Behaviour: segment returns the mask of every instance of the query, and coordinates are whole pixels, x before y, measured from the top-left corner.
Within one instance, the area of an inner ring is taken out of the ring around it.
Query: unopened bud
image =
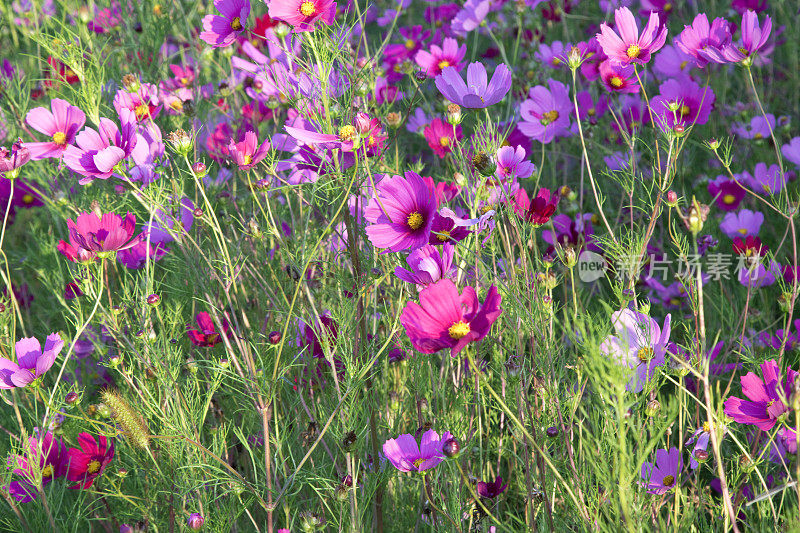
[[[147,298],[147,304],[153,307],[158,306],[161,302],[161,297],[157,294],[150,294]]]
[[[696,450],[693,455],[694,455],[695,460],[699,463],[706,463],[709,458],[709,453],[705,450],[699,449],[701,450]]]
[[[552,426],[547,428],[546,432],[547,436],[553,438],[559,435],[559,430],[556,426]]]
[[[205,176],[208,172],[207,166],[203,162],[199,161],[194,163],[192,167],[192,171],[193,171],[195,175],[201,178]]]
[[[187,520],[187,524],[190,529],[197,531],[201,529],[204,523],[204,517],[197,513],[192,513]]]
[[[396,128],[400,126],[402,122],[402,114],[395,112],[391,112],[386,115],[386,122],[389,127]]]
[[[493,159],[484,152],[476,152],[472,159],[472,162],[476,170],[482,175],[487,177],[493,175],[497,167]]]
[[[659,411],[661,407],[661,403],[654,399],[649,401],[645,409],[645,413],[648,417],[652,417],[656,415]]]
[[[460,452],[461,447],[459,442],[454,438],[449,438],[443,445],[442,451],[444,455],[449,458],[453,458],[457,456]]]
[[[678,201],[678,197],[675,191],[671,190],[667,192],[666,198],[666,202],[668,206],[673,208],[678,206],[677,205]]]
[[[449,104],[447,108],[446,116],[447,120],[451,125],[456,125],[461,123],[462,117],[461,107],[457,104]]]
[[[80,398],[77,392],[72,391],[74,392],[69,392],[65,397],[65,402],[69,405],[73,405],[77,403],[80,399]]]
[[[268,336],[268,339],[270,343],[274,345],[279,343],[281,340],[282,336],[280,332],[276,331],[272,331]]]

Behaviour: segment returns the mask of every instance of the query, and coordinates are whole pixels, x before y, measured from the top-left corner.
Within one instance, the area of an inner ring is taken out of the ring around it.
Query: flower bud
[[[780,308],[782,312],[788,314],[791,310],[792,306],[791,301],[792,303],[792,296],[791,292],[783,292],[778,298],[778,303]]]
[[[173,150],[178,154],[182,156],[188,155],[192,148],[193,143],[191,138],[187,132],[182,129],[179,129],[172,132],[167,136],[167,140]]]
[[[204,517],[197,513],[192,513],[187,520],[187,524],[190,529],[197,531],[201,529],[204,523]]]
[[[274,345],[278,344],[281,340],[282,336],[280,332],[276,331],[272,331],[268,336],[268,339],[270,343]]]
[[[461,108],[458,104],[449,104],[447,108],[446,116],[448,123],[454,126],[461,123],[462,119],[462,115]]]
[[[112,413],[111,409],[106,405],[102,403],[100,403],[96,405],[96,411],[98,415],[104,418],[108,418],[111,417]]]
[[[357,440],[357,437],[354,431],[349,431],[343,438],[341,443],[342,449],[346,452],[350,452],[353,448]]]
[[[472,162],[476,170],[482,175],[487,177],[493,175],[497,168],[495,163],[492,158],[482,151],[475,153],[472,159]]]
[[[284,38],[291,32],[291,26],[281,22],[273,27],[273,31],[278,38],[282,40]]]
[[[461,447],[459,442],[454,438],[449,438],[443,445],[442,451],[444,455],[449,458],[453,458],[457,456],[460,452]]]
[[[345,485],[341,484],[336,487],[335,495],[336,499],[343,502],[348,499],[349,489]]]
[[[661,407],[661,403],[654,399],[649,401],[645,409],[645,413],[648,417],[652,417],[656,415],[659,411]]]
[[[128,93],[133,93],[137,92],[140,88],[140,81],[138,77],[132,74],[127,74],[123,76],[122,81],[123,86]]]
[[[147,302],[150,306],[154,307],[158,306],[161,302],[161,297],[157,294],[150,294],[147,298]]]
[[[68,393],[65,397],[64,401],[69,405],[73,405],[79,402],[80,398],[80,396],[75,391]]]
[[[388,126],[392,128],[396,128],[400,126],[402,122],[402,114],[395,112],[391,112],[386,115],[386,122]]]
[[[678,197],[675,191],[671,190],[667,192],[666,198],[666,202],[668,206],[673,208],[678,206],[677,205],[678,201]]]
[[[694,451],[693,455],[695,459],[698,463],[705,463],[709,458],[709,453],[705,450],[700,449],[695,451]]]
[[[577,254],[574,248],[569,247],[564,250],[564,258],[563,258],[565,266],[571,269],[574,268],[577,263]]]
[[[718,139],[712,138],[706,142],[707,145],[711,150],[716,151],[720,148],[720,143]]]
[[[193,216],[196,218],[202,218],[204,215],[204,213],[202,209],[198,207],[199,208],[195,208],[193,212]]]
[[[556,426],[552,426],[547,428],[546,432],[547,436],[553,438],[559,435],[559,430]]]
[[[325,525],[325,519],[322,517],[314,513],[307,511],[301,512],[300,523],[301,530],[307,533],[313,532],[321,528]]]
[[[204,177],[208,173],[208,169],[204,162],[198,161],[192,166],[192,170],[196,176],[200,178]]]
[[[368,114],[363,112],[358,112],[354,120],[354,125],[359,135],[363,136],[371,131],[371,122],[372,120]]]

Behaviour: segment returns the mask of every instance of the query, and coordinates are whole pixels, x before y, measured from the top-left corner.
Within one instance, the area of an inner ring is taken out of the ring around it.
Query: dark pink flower
[[[74,138],[77,146],[69,145],[64,154],[64,162],[67,167],[85,177],[78,180],[82,184],[91,183],[95,178],[108,179],[114,172],[114,168],[131,154],[137,142],[136,127],[136,119],[133,111],[123,107],[120,114],[121,129],[112,121],[104,117],[100,118],[98,132],[91,128],[86,128]]]
[[[127,213],[124,219],[113,213],[105,213],[100,216],[93,213],[83,213],[78,215],[74,223],[71,219],[67,220],[70,236],[70,241],[79,248],[98,255],[119,251],[133,246],[137,242],[133,237],[135,230],[135,214]]]
[[[208,312],[201,312],[196,315],[195,319],[199,329],[187,329],[187,334],[192,343],[197,346],[206,347],[212,347],[222,341],[220,332],[217,331],[213,320]],[[227,320],[223,319],[222,325],[223,333],[227,336],[229,333],[229,328]]]
[[[315,31],[317,22],[322,22],[328,25],[333,24],[337,7],[335,0],[271,0],[268,13],[271,18],[281,20],[294,26],[293,32],[300,32]]]
[[[665,43],[667,32],[667,27],[660,27],[659,17],[657,13],[651,12],[647,24],[640,35],[635,17],[627,7],[621,7],[615,11],[615,20],[618,34],[605,23],[601,24],[601,31],[596,37],[598,42],[609,59],[617,63],[624,64],[636,63],[645,64],[650,60],[651,54],[659,50]]]
[[[675,41],[678,48],[695,59],[698,67],[703,68],[708,62],[725,63],[726,61],[721,54],[721,50],[731,43],[731,37],[730,24],[726,19],[716,18],[710,25],[706,13],[700,13],[694,19],[691,26],[686,26]]]
[[[765,431],[771,430],[778,421],[779,417],[789,411],[788,400],[792,394],[797,372],[787,367],[785,378],[781,381],[780,368],[775,360],[768,360],[761,364],[763,379],[751,372],[741,378],[742,393],[749,399],[745,400],[735,397],[729,397],[724,404],[724,413],[740,424],[751,424]]]
[[[67,451],[69,467],[66,478],[70,481],[79,483],[69,488],[76,488],[87,489],[91,487],[95,479],[101,475],[106,467],[114,457],[114,439],[99,435],[98,439],[87,433],[79,433],[78,438],[79,448],[71,448]]]
[[[470,286],[465,287],[461,295],[452,280],[443,279],[422,290],[419,295],[420,304],[409,302],[403,311],[400,319],[414,347],[422,353],[433,353],[449,347],[451,356],[456,356],[468,343],[482,340],[489,332],[492,325],[502,312],[500,308],[501,298],[495,286],[491,285],[483,304],[480,304],[474,288]]]
[[[26,116],[26,123],[37,131],[44,134],[51,139],[47,141],[26,143],[22,146],[28,149],[33,160],[39,160],[47,158],[61,158],[69,144],[73,143],[77,132],[84,126],[86,118],[84,112],[62,99],[52,99],[51,104],[51,110],[41,107],[30,110]]]
[[[605,89],[613,93],[637,93],[641,90],[632,65],[615,64],[612,60],[606,60],[601,63],[598,69],[602,83]]]
[[[204,31],[200,33],[200,39],[214,47],[224,47],[233,43],[239,34],[245,31],[246,22],[251,10],[250,0],[214,0],[215,7],[221,15],[207,15],[202,19]]]
[[[241,170],[249,170],[255,166],[266,157],[271,147],[269,139],[265,139],[259,146],[256,133],[252,131],[247,131],[244,136],[244,140],[236,144],[232,139],[229,143],[228,148],[231,157]]]
[[[443,159],[449,153],[453,151],[453,147],[457,141],[461,140],[462,136],[462,129],[460,125],[455,126],[443,121],[439,118],[435,118],[425,128],[423,133],[427,142],[436,155]]]
[[[370,201],[365,211],[365,219],[371,224],[366,227],[366,234],[373,246],[395,252],[403,250],[420,248],[428,242],[432,223],[437,208],[435,199],[422,178],[414,172],[407,170],[403,176],[384,177],[376,186],[375,196]]]
[[[416,62],[426,73],[430,77],[435,77],[442,73],[442,70],[447,67],[453,67],[456,71],[460,71],[463,67],[462,62],[466,54],[466,44],[459,46],[456,40],[452,38],[445,38],[441,47],[431,44],[430,51],[422,50],[418,51],[415,57]]]

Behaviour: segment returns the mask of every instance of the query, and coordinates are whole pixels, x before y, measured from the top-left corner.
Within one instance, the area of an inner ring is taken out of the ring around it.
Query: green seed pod
[[[146,423],[122,397],[115,391],[108,389],[104,389],[100,394],[103,401],[111,410],[115,420],[122,428],[126,436],[132,444],[143,449],[149,449],[149,443],[150,435]]]

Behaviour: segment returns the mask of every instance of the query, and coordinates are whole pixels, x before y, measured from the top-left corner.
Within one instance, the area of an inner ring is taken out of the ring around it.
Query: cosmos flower
[[[789,411],[789,407],[786,403],[793,393],[797,372],[787,367],[785,378],[781,379],[780,367],[774,359],[765,361],[761,366],[762,379],[758,377],[754,372],[749,372],[741,378],[741,384],[742,392],[749,400],[744,400],[737,397],[730,397],[724,403],[724,413],[739,423],[754,425],[764,431],[769,431],[775,426],[780,416]]]
[[[688,54],[676,45],[666,45],[660,52],[654,60],[653,71],[659,79],[665,79],[676,78],[683,79],[689,76],[691,70],[697,66],[697,60]]]
[[[630,65],[616,64],[610,60],[606,60],[599,64],[598,70],[603,86],[607,91],[614,93],[638,93],[640,90],[640,86],[634,72],[634,68]]]
[[[480,304],[474,288],[470,286],[465,287],[461,295],[452,280],[444,279],[422,290],[419,295],[419,304],[409,301],[402,313],[400,320],[414,347],[422,353],[433,353],[449,347],[451,356],[455,357],[468,343],[482,340],[489,332],[492,325],[503,312],[500,308],[501,298],[495,286],[491,286],[483,303]]]
[[[660,449],[656,451],[656,459],[655,464],[646,461],[641,468],[641,480],[640,484],[651,494],[661,495],[671,491],[678,485],[678,478],[683,467],[682,452],[673,446],[668,452],[666,449]]]
[[[565,59],[567,57],[569,50],[562,41],[553,41],[549,46],[545,43],[540,44],[534,56],[536,59],[554,69],[562,67]]]
[[[435,430],[429,429],[423,434],[420,445],[412,434],[402,434],[396,438],[388,439],[383,446],[383,453],[393,466],[402,472],[422,472],[433,468],[444,460],[443,445],[453,436],[448,432],[444,432],[441,438]]]
[[[0,357],[0,389],[12,389],[18,387],[25,387],[38,378],[51,368],[64,345],[63,341],[58,333],[52,333],[46,338],[44,351],[37,339],[33,337],[21,339],[15,343],[16,362]]]
[[[471,232],[465,227],[457,225],[454,219],[436,212],[431,228],[429,243],[435,246],[441,246],[447,242],[453,243],[458,242],[466,238]]]
[[[726,214],[720,225],[720,230],[724,232],[728,237],[732,239],[750,235],[756,237],[764,221],[764,215],[760,212],[754,212],[750,210],[744,209],[736,213],[731,212]]]
[[[71,218],[67,220],[70,237],[70,241],[75,244],[78,248],[99,256],[129,248],[136,244],[136,240],[133,236],[135,231],[135,214],[127,213],[124,219],[113,213],[104,213],[100,216],[93,213],[80,213],[74,223]]]
[[[394,271],[395,275],[403,281],[416,284],[419,290],[444,278],[451,278],[455,271],[453,264],[455,248],[451,243],[445,242],[440,252],[438,247],[428,244],[410,253],[406,259],[410,270],[397,266]]]
[[[759,23],[757,14],[753,11],[749,10],[743,14],[741,26],[741,40],[738,46],[734,44],[725,47],[722,51],[723,57],[729,61],[734,62],[751,62],[753,56],[766,45],[770,35],[772,27],[772,19],[766,14],[762,27]]]
[[[497,66],[490,82],[487,83],[487,74],[484,65],[475,61],[467,66],[467,80],[466,84],[454,67],[450,66],[443,68],[441,73],[435,79],[436,86],[444,97],[450,101],[463,107],[476,109],[485,108],[500,102],[510,90],[512,81],[511,71],[504,63]]]
[[[557,194],[553,194],[548,188],[541,188],[535,197],[530,201],[530,205],[525,215],[526,220],[536,226],[542,225],[548,222],[555,211],[561,197]]]
[[[208,312],[200,312],[194,317],[199,328],[190,330],[187,326],[187,334],[190,340],[194,345],[204,347],[212,347],[222,341],[220,332],[217,331],[213,320]],[[228,335],[229,331],[227,320],[223,318],[222,324],[223,334]]]
[[[674,129],[677,125],[685,128],[695,125],[702,125],[707,123],[716,98],[713,90],[709,87],[702,88],[691,79],[669,79],[659,86],[660,94],[651,100],[651,107],[654,112],[655,121],[664,129]]]
[[[784,157],[795,165],[800,167],[800,136],[792,138],[790,142],[782,146],[781,150]]]
[[[765,115],[757,115],[752,118],[748,124],[736,122],[731,126],[731,132],[740,137],[747,139],[753,139],[758,140],[770,137],[770,132],[775,130],[776,124],[776,119],[773,114],[768,113]]]
[[[514,147],[510,146],[501,146],[497,151],[495,155],[496,169],[494,175],[496,179],[501,181],[509,179],[525,179],[531,176],[536,169],[535,165],[527,160],[527,154],[525,148],[521,146]]]
[[[11,152],[5,147],[0,147],[0,178],[6,177],[6,173],[16,176],[15,171],[22,166],[31,160],[31,154],[30,149],[24,146],[21,139],[12,144]]]
[[[298,331],[296,341],[297,348],[308,349],[311,355],[315,358],[325,358],[325,352],[323,344],[333,347],[336,341],[338,334],[338,326],[328,311],[324,311],[317,319],[315,324],[310,324],[298,319]]]
[[[782,174],[778,165],[774,164],[767,166],[765,162],[760,162],[755,165],[753,174],[745,172],[742,175],[742,181],[756,192],[763,192],[770,195],[778,193],[785,187],[787,179],[786,174]]]
[[[460,125],[455,126],[443,121],[439,118],[435,118],[425,127],[423,132],[426,140],[431,148],[440,158],[444,158],[448,153],[452,152],[454,144],[462,138],[462,129]]]
[[[656,321],[647,315],[631,309],[625,308],[612,314],[612,323],[617,336],[609,335],[600,346],[600,351],[615,359],[618,363],[632,369],[633,373],[626,387],[628,391],[637,393],[642,391],[645,385],[654,375],[656,369],[664,364],[670,332],[671,315],[667,315],[662,329]]]
[[[306,32],[315,30],[317,21],[329,25],[333,24],[336,13],[337,5],[335,0],[271,0],[268,13],[271,18],[281,20],[293,26],[293,32]]]
[[[64,162],[67,167],[84,177],[78,181],[82,184],[91,183],[95,178],[108,179],[114,172],[114,168],[121,162],[130,156],[137,142],[135,113],[124,107],[120,112],[121,130],[112,120],[100,117],[98,132],[91,128],[86,128],[75,137],[76,146],[69,145],[64,152]]]
[[[659,50],[665,43],[667,32],[667,27],[660,28],[658,13],[651,12],[647,23],[640,35],[637,23],[629,8],[623,7],[615,10],[615,21],[619,35],[605,23],[601,24],[601,31],[596,37],[598,42],[609,59],[617,63],[624,64],[636,63],[645,64],[650,60],[651,54]]]
[[[384,248],[394,252],[409,249],[413,250],[421,247],[428,242],[433,218],[437,208],[436,201],[422,178],[414,172],[407,170],[403,176],[386,177],[377,184],[375,194],[370,200],[365,211],[365,219],[370,223],[366,229],[367,237],[376,248]]]
[[[570,117],[573,112],[573,108],[566,85],[553,79],[548,79],[548,86],[536,86],[530,89],[528,98],[520,104],[520,113],[522,120],[518,125],[521,132],[526,136],[547,145],[558,137],[570,135]]]
[[[476,493],[482,498],[493,499],[501,495],[507,488],[508,484],[503,484],[503,479],[498,475],[493,482],[478,481],[476,484]]]
[[[675,41],[678,48],[696,60],[698,67],[702,68],[710,62],[721,63],[728,62],[722,55],[722,50],[731,43],[730,23],[726,19],[716,18],[710,25],[706,13],[700,13],[694,19],[690,26],[686,26]]]
[[[148,83],[139,83],[135,90],[122,89],[118,90],[113,101],[113,105],[119,115],[122,116],[124,108],[134,112],[137,122],[147,122],[158,116],[161,109],[158,97],[158,90],[155,85]]]
[[[241,142],[236,143],[231,139],[228,146],[231,159],[238,165],[240,170],[250,170],[267,156],[271,147],[269,139],[265,139],[259,146],[256,133],[249,130],[244,134],[244,138]]]
[[[246,30],[246,22],[251,10],[250,0],[214,0],[214,5],[220,15],[207,15],[202,19],[203,31],[199,34],[200,39],[213,47],[226,47],[233,43],[239,35]]]
[[[721,177],[716,180],[708,183],[708,192],[715,200],[716,206],[724,211],[732,211],[737,209],[740,203],[746,195],[746,191],[735,181]]]
[[[456,40],[452,38],[445,38],[441,47],[437,45],[431,45],[430,51],[422,50],[418,51],[415,57],[416,63],[424,70],[429,77],[434,78],[443,72],[441,71],[447,67],[453,67],[456,71],[460,71],[463,67],[462,62],[466,54],[466,44],[459,46]]]
[[[77,438],[80,448],[70,448],[67,453],[69,466],[67,474],[67,480],[78,483],[70,488],[89,489],[93,484],[95,479],[101,475],[106,467],[114,457],[115,444],[113,438],[103,436],[95,437],[87,433],[80,433]]]
[[[24,143],[24,147],[28,149],[32,160],[38,160],[49,158],[61,158],[69,145],[73,143],[78,132],[84,125],[86,118],[84,112],[64,100],[55,98],[51,102],[51,110],[41,107],[34,108],[28,112],[25,119],[26,123],[34,129],[50,138],[49,141]]]
[[[14,473],[32,484],[37,480],[31,463],[38,463],[38,470],[41,474],[42,485],[47,485],[56,478],[64,476],[67,470],[67,450],[61,439],[57,438],[50,432],[46,432],[43,437],[32,436],[28,437],[28,449],[26,455],[14,455],[9,460],[9,465],[14,467]]]

